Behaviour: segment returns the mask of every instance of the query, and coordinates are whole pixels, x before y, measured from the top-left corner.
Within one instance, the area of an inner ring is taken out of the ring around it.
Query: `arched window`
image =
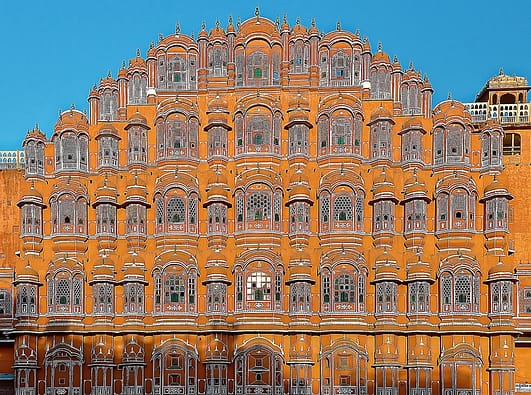
[[[408,312],[410,315],[419,314],[425,314],[430,313],[430,286],[429,282],[425,281],[415,281],[408,284]]]
[[[398,287],[396,283],[388,281],[383,281],[376,284],[376,315],[380,314],[397,313]]]
[[[508,229],[507,221],[508,205],[508,201],[506,197],[495,197],[490,199],[485,202],[485,209],[486,213],[485,220],[485,230],[489,231],[492,230],[498,230],[507,231]]]
[[[227,284],[219,282],[213,282],[207,284],[207,314],[221,314],[225,315],[227,312]]]
[[[198,356],[191,348],[180,344],[168,344],[154,350],[153,355],[153,392],[160,394],[183,394],[190,393],[194,394],[198,393],[197,383],[198,373],[197,369],[198,361]]]
[[[271,264],[264,262],[252,262],[244,268],[238,267],[236,271],[236,310],[239,311],[243,310],[247,311],[282,310],[282,305],[283,273],[280,267],[274,268]]]
[[[128,134],[128,164],[146,164],[147,160],[147,129],[143,127],[137,126],[132,126],[130,127],[126,127]]]
[[[114,316],[115,309],[114,308],[114,286],[112,283],[102,282],[97,283],[93,284],[93,314],[96,315]]]
[[[392,159],[392,122],[387,120],[379,120],[370,124],[370,145],[371,159]]]
[[[196,233],[198,220],[197,213],[197,204],[198,198],[196,193],[185,194],[182,190],[174,188],[167,191],[164,197],[158,195],[155,200],[157,217],[156,224],[158,233],[167,232],[179,232]]]
[[[319,200],[320,208],[320,232],[328,232],[361,231],[363,224],[363,206],[364,196],[361,191],[354,191],[347,187],[341,187],[331,194],[325,191],[320,194]]]
[[[30,140],[24,144],[25,156],[25,171],[26,175],[44,175],[44,143],[40,141]]]
[[[99,110],[99,114],[100,120],[108,121],[112,121],[117,120],[118,98],[118,91],[114,90],[106,89],[100,94]]]
[[[459,346],[459,348],[455,348],[445,352],[441,356],[441,362],[440,366],[441,376],[441,393],[446,394],[455,395],[464,393],[475,394],[479,393],[482,387],[481,360],[478,353],[468,347]]]
[[[31,316],[37,316],[37,298],[38,286],[34,284],[17,284],[16,289],[16,317]]]
[[[322,297],[321,304],[321,311],[324,313],[364,313],[366,304],[366,271],[356,266],[347,264],[336,265],[333,270],[329,268],[323,268],[321,275],[321,293]]]
[[[76,198],[70,193],[63,193],[59,197],[51,199],[52,219],[52,233],[63,233],[86,234],[87,230],[87,203],[84,197]]]
[[[391,99],[391,75],[390,71],[385,67],[381,67],[379,68],[372,68],[370,72],[371,92],[371,99],[376,99],[387,100]]]
[[[402,162],[409,162],[413,161],[422,162],[424,154],[423,150],[422,139],[423,132],[421,130],[417,130],[408,130],[401,133],[401,150]]]
[[[302,232],[310,232],[310,205],[308,202],[304,202],[298,201],[299,202],[294,202],[289,205],[290,221],[289,229],[291,234]]]
[[[340,110],[334,112],[331,117],[325,116],[321,116],[318,121],[319,155],[335,154],[350,154],[361,155],[361,143],[362,121],[361,113],[353,115],[349,112]]]
[[[216,44],[209,47],[208,52],[208,67],[209,77],[223,77],[227,75],[227,61],[228,55],[227,46],[220,44]]]
[[[368,357],[365,352],[360,351],[352,344],[340,344],[330,350],[326,350],[321,356],[320,360],[321,370],[321,394],[341,394],[345,393],[352,394],[364,394],[368,393],[367,379],[368,369]]]
[[[436,127],[433,133],[434,159],[434,165],[447,164],[468,164],[470,161],[470,131],[461,124],[457,123],[453,123],[444,127]]]
[[[282,196],[279,190],[273,191],[265,184],[258,183],[251,186],[244,192],[236,192],[236,228],[238,231],[244,229],[262,231],[266,231],[271,230],[280,231],[282,202]]]
[[[490,283],[490,314],[506,314],[512,316],[513,312],[513,282],[504,280],[506,281],[497,281]]]
[[[250,115],[246,117],[246,143],[247,152],[271,152],[272,138],[272,128],[271,117],[267,115]]]
[[[309,45],[302,40],[298,40],[290,45],[290,73],[305,73],[308,71],[309,57]]]
[[[217,156],[227,156],[227,130],[223,127],[214,127],[208,130],[208,154],[209,158]]]
[[[154,273],[155,289],[154,287],[155,305],[155,313],[196,313],[196,285],[197,273],[195,269],[187,269],[179,265],[171,265],[161,270],[157,269]]]
[[[290,314],[312,314],[311,291],[311,284],[306,282],[294,282],[290,284],[290,291],[289,295],[290,301]]]
[[[21,207],[21,225],[22,235],[31,235],[42,236],[42,206],[34,204],[25,203]]]
[[[54,147],[56,159],[56,171],[67,170],[71,170],[86,171],[88,165],[87,161],[88,155],[88,137],[83,134],[77,134],[77,132],[71,131],[67,131],[56,137],[54,143]]]
[[[456,313],[463,314],[473,314],[479,312],[479,274],[463,269],[455,272],[446,271],[442,273],[440,277],[441,314],[452,314]]]
[[[167,88],[170,90],[192,90],[196,89],[196,79],[197,59],[195,54],[177,54],[170,57],[167,66]]]
[[[347,86],[351,84],[351,57],[341,50],[331,56],[331,86]]]
[[[450,193],[442,193],[438,194],[436,200],[437,204],[436,208],[437,212],[437,230],[444,230],[448,229],[457,230],[470,230],[474,228],[475,214],[475,207],[476,197],[474,193],[470,193],[463,188],[454,188]]]
[[[128,235],[133,234],[146,234],[146,214],[147,210],[145,205],[140,204],[136,203],[132,203],[126,206],[126,232]]]
[[[266,53],[259,50],[257,50],[247,55],[246,64],[246,86],[264,86],[269,84],[269,57]]]
[[[421,115],[421,95],[418,83],[414,81],[411,82],[402,84],[401,88],[401,92],[402,110],[403,115]]]
[[[502,157],[501,153],[502,149],[502,143],[503,133],[500,131],[496,130],[492,131],[483,132],[481,136],[482,144],[481,164],[483,168],[494,168],[502,166]]]
[[[308,155],[309,137],[309,129],[307,125],[301,124],[295,124],[289,128],[288,134],[289,142],[289,155]]]
[[[157,122],[158,158],[197,158],[198,152],[198,130],[199,124],[196,118],[188,118],[181,114],[172,114],[164,121]]]
[[[129,104],[147,104],[147,76],[143,74],[137,72],[132,75],[129,79],[128,86],[128,96]]]
[[[427,202],[422,199],[412,199],[404,203],[405,219],[405,223],[404,232],[406,233],[420,231],[426,231],[426,222]]]
[[[207,231],[209,234],[222,233],[227,233],[227,206],[222,203],[213,203],[208,206],[208,226]]]
[[[123,309],[124,315],[128,316],[133,315],[144,315],[144,297],[145,285],[142,283],[132,282],[128,282],[123,285],[124,289],[123,302]]]
[[[116,235],[116,223],[117,209],[115,205],[107,203],[101,203],[96,208],[96,234],[105,234]]]
[[[0,317],[4,317],[7,316],[11,317],[12,309],[12,299],[10,291],[6,289],[0,289]]]
[[[98,168],[107,167],[117,169],[118,167],[119,154],[118,149],[118,137],[111,135],[102,135],[102,132],[100,132],[100,136],[97,137],[98,143]]]
[[[284,389],[284,381],[282,376],[283,364],[282,356],[269,348],[261,345],[256,346],[238,352],[235,358],[234,367],[235,365],[235,393],[240,394],[281,394]]]
[[[48,313],[55,314],[81,314],[83,311],[83,279],[80,274],[72,274],[66,271],[61,271],[48,278]]]
[[[373,210],[373,233],[382,232],[394,232],[394,225],[395,205],[394,201],[388,200],[380,200],[375,202],[374,201]]]

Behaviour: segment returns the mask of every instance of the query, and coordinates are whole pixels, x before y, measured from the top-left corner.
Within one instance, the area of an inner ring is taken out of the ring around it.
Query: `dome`
[[[319,30],[316,26],[315,19],[312,19],[310,29],[308,31],[309,35],[317,35],[319,34]]]
[[[290,260],[290,265],[288,270],[289,276],[288,280],[285,282],[288,284],[295,282],[305,282],[313,284],[316,283],[312,276],[312,269],[310,265],[300,262],[296,264],[292,264]]]
[[[144,71],[147,71],[147,67],[146,62],[141,56],[140,51],[138,48],[136,54],[135,58],[131,59],[129,63],[129,72],[131,72],[135,70],[136,69],[140,69]]]
[[[207,266],[212,265],[220,265],[225,266],[227,263],[227,259],[225,255],[219,251],[215,251],[209,255],[207,259]]]
[[[149,208],[151,206],[147,202],[146,195],[147,197],[147,189],[144,180],[140,178],[135,174],[132,183],[130,180],[127,184],[126,191],[125,190],[126,199],[123,205],[126,206],[133,203],[139,203],[144,205]]]
[[[208,344],[206,351],[206,361],[228,361],[228,349],[225,343],[219,339],[216,335],[214,339]]]
[[[145,282],[145,269],[143,265],[144,264],[135,263],[133,264],[128,264],[123,267],[123,280],[126,281],[136,281]]]
[[[454,119],[469,123],[471,122],[471,116],[463,104],[457,101],[450,99],[442,102],[436,106],[433,110],[433,121],[434,125],[440,122],[446,123]]]
[[[483,202],[493,197],[505,197],[509,200],[513,199],[513,197],[508,190],[505,185],[501,182],[495,177],[492,182],[488,184],[484,189],[484,196],[478,201]]]
[[[498,263],[490,267],[488,271],[488,282],[500,280],[514,280],[513,269],[512,271],[511,267],[499,260]]]
[[[208,185],[206,190],[207,194],[207,199],[203,205],[203,207],[207,207],[213,203],[218,202],[224,203],[228,207],[232,207],[231,201],[230,203],[228,196],[229,189],[227,183],[228,181],[226,175],[219,171],[217,171],[209,177],[208,181]]]
[[[23,144],[23,146],[25,146],[29,140],[36,140],[45,141],[46,139],[45,135],[39,128],[37,124],[35,127],[26,134]]]
[[[95,195],[95,201],[92,206],[96,207],[101,204],[104,203],[112,204],[118,206],[117,199],[117,192],[115,188],[104,184],[97,189]]]
[[[378,51],[373,55],[371,60],[371,64],[381,63],[385,63],[391,65],[390,57],[387,53],[383,52],[381,43],[379,43],[378,46]]]
[[[400,135],[402,131],[403,131],[411,129],[420,129],[425,133],[422,123],[418,117],[410,117],[404,121],[402,125],[401,132],[399,132]]]
[[[292,36],[306,36],[308,32],[305,26],[301,24],[300,18],[297,18],[296,24],[293,27],[291,33]],[[284,30],[283,27],[282,30]],[[284,28],[284,23],[283,26]]]
[[[127,130],[132,127],[135,126],[141,126],[149,130],[150,128],[147,123],[147,119],[140,113],[137,110],[128,120],[128,122],[124,129]]]
[[[122,64],[122,66],[119,71],[118,74],[118,79],[123,79],[127,78],[128,71],[125,64],[125,60]]]
[[[221,186],[227,186],[228,182],[228,180],[224,172],[218,171],[217,171],[209,177],[207,183],[208,186],[218,185]]]
[[[298,184],[293,187],[289,189],[288,196],[288,200],[286,203],[287,206],[291,204],[292,202],[297,201],[303,201],[307,202],[311,205],[313,205],[313,201],[311,199],[310,194],[310,190],[308,186],[304,184]]]
[[[118,90],[118,85],[117,81],[113,78],[112,77],[110,71],[109,72],[107,76],[107,77],[100,79],[99,89],[97,90],[101,91],[106,89],[117,90]]]
[[[96,136],[96,140],[104,136],[110,136],[114,137],[119,140],[121,139],[118,130],[109,121],[102,126],[98,132],[98,135]]]
[[[15,273],[15,278],[14,285],[21,283],[30,283],[40,285],[39,276],[38,272],[33,268],[28,260],[26,266],[19,271]]]
[[[229,279],[228,273],[227,260],[224,254],[218,251],[214,251],[207,259],[206,268],[206,277],[202,284],[214,283],[212,282],[230,284],[231,282]]]
[[[213,99],[208,102],[208,107],[207,114],[214,112],[228,113],[228,103],[226,99],[218,94]]]
[[[216,26],[212,29],[211,30],[209,34],[209,40],[211,41],[220,40],[224,41],[226,40],[226,36],[225,32],[221,26],[220,25],[219,20],[216,21]]]
[[[405,181],[403,190],[404,198],[401,203],[402,205],[408,201],[415,199],[421,199],[427,201],[425,202],[430,202],[431,200],[428,195],[428,190],[424,181],[418,178],[416,173]]]
[[[407,281],[423,280],[433,282],[431,276],[431,272],[429,264],[420,261],[420,260],[410,265],[407,269]]]
[[[373,193],[373,199],[369,203],[371,205],[380,200],[391,200],[398,204],[398,200],[395,195],[395,187],[391,178],[389,177],[384,169],[379,175],[374,178],[372,191]]]
[[[369,125],[373,123],[378,120],[388,120],[392,122],[393,125],[395,123],[392,116],[391,112],[381,105],[375,110],[375,111],[371,113]]]
[[[82,112],[75,109],[73,105],[70,110],[65,111],[61,113],[54,127],[54,131],[57,133],[66,129],[80,130],[87,131],[89,123],[86,115]]]
[[[21,199],[17,202],[17,206],[20,207],[26,204],[34,204],[43,207],[47,207],[43,202],[43,198],[41,193],[34,187],[33,181],[28,188],[24,189],[21,195]]]
[[[137,361],[143,363],[144,361],[144,350],[142,346],[138,344],[133,336],[132,336],[125,346],[123,350],[123,362],[132,362]]]

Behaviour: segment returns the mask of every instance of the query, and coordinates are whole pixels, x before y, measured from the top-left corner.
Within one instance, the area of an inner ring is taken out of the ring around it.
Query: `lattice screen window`
[[[208,138],[209,156],[221,155],[226,156],[227,154],[227,131],[222,127],[214,127],[208,131]]]
[[[355,303],[357,294],[356,289],[356,284],[355,280],[351,275],[347,274],[342,274],[335,277],[334,282],[334,302],[337,303],[344,302]]]
[[[318,124],[319,146],[320,154],[323,155],[328,153],[329,139],[329,122],[328,118],[323,117],[319,119]]]
[[[170,274],[165,277],[164,284],[164,304],[179,303],[185,303],[186,291],[186,283],[185,278],[179,275],[175,274]]]
[[[164,216],[164,204],[162,198],[158,197],[155,201],[156,211],[156,220],[158,225],[162,225],[163,224]]]
[[[307,313],[311,313],[311,285],[308,283],[295,282],[290,285],[290,312],[302,314]]]
[[[442,164],[444,160],[444,130],[440,128],[438,128],[434,130],[433,135],[433,140],[434,164]]]
[[[338,52],[331,57],[331,79],[334,80],[339,80],[339,81],[343,80],[346,84],[350,83],[351,67],[351,59],[346,53],[342,52]],[[343,84],[339,84],[342,86]]]
[[[272,84],[275,85],[279,85],[280,83],[280,55],[277,48],[277,50],[272,54]]]
[[[73,291],[73,304],[74,312],[76,313],[80,313],[82,312],[83,290],[83,279],[78,276],[74,276],[72,281]]]
[[[352,143],[352,126],[351,119],[347,117],[332,117],[332,142],[333,146],[337,147],[342,146],[350,147]]]
[[[320,196],[319,200],[320,210],[320,227],[321,231],[323,231],[328,228],[329,223],[330,219],[330,195],[326,193],[324,193]]]
[[[125,283],[124,286],[124,314],[128,315],[131,314],[144,314],[144,285],[139,283]]]
[[[464,191],[457,190],[452,193],[450,203],[452,210],[452,224],[454,229],[458,229],[467,228],[468,220],[467,208],[468,198],[468,194]]]
[[[129,79],[128,86],[128,98],[129,104],[145,104],[147,101],[147,76],[136,73]]]
[[[96,207],[97,225],[97,233],[105,233],[116,234],[116,212],[117,214],[116,206],[109,204],[101,204]]]
[[[507,230],[507,219],[508,203],[507,198],[503,197],[498,197],[489,200],[485,202],[486,209],[485,229],[488,230],[498,229],[501,230]]]
[[[228,52],[226,47],[218,44],[209,48],[208,57],[208,66],[209,76],[214,77],[219,77],[227,75],[227,64]]]
[[[531,287],[523,287],[520,291],[520,312],[524,314],[531,314]]]
[[[308,71],[309,53],[309,46],[305,44],[302,40],[298,40],[291,46],[290,51],[290,73],[304,73]]]
[[[246,123],[247,137],[246,135],[247,151],[268,151],[271,144],[271,121],[270,117],[262,115],[252,115],[247,119]]]
[[[261,86],[267,84],[269,80],[269,58],[267,54],[263,52],[258,50],[248,55],[246,61],[246,72],[247,82],[249,86]]]
[[[173,197],[168,200],[167,205],[166,216],[168,223],[184,223],[186,218],[186,213],[184,200],[179,197]]]
[[[188,206],[189,216],[189,223],[192,224],[196,224],[197,222],[197,197],[195,196],[190,196],[188,200],[189,208]]]
[[[126,233],[146,233],[146,207],[140,204],[136,204],[131,204],[126,207]],[[157,211],[157,216],[159,214]]]
[[[12,300],[10,292],[6,289],[0,289],[0,316],[9,316],[11,315],[12,307]]]
[[[238,51],[240,52],[236,52],[235,58],[236,68],[236,85],[239,86],[243,86],[244,74],[244,55],[243,51]]]
[[[55,281],[55,292],[54,303],[56,307],[61,311],[70,311],[71,295],[71,280],[64,278]]]
[[[389,313],[397,311],[397,284],[391,282],[385,281],[387,282],[376,283],[376,313]]]
[[[437,230],[444,230],[448,228],[448,212],[449,196],[446,194],[441,194],[436,198],[437,220]]]
[[[98,283],[94,285],[94,305],[93,310],[94,314],[98,315],[109,314],[114,314],[114,288],[113,284],[107,283]]]
[[[25,170],[26,174],[44,175],[44,143],[31,140],[25,145],[25,164],[26,162]]]
[[[207,286],[207,313],[227,313],[227,304],[226,300],[227,290],[227,285],[223,283],[208,283]]]
[[[455,310],[468,312],[472,310],[472,280],[471,275],[467,274],[459,274],[455,277],[454,292],[455,292],[454,296]]]
[[[462,161],[463,157],[464,141],[464,131],[462,127],[456,125],[452,125],[448,128],[447,135],[447,149],[446,149],[448,161],[453,162],[457,162]]]
[[[430,304],[429,298],[430,294],[429,290],[430,286],[428,282],[422,281],[415,281],[408,284],[409,303],[408,305],[410,314],[426,313],[430,313]]]
[[[100,95],[100,105],[99,110],[100,120],[113,121],[117,119],[118,96],[116,91],[106,91]]]
[[[249,221],[259,221],[266,220],[270,218],[271,203],[271,199],[268,193],[261,192],[254,192],[249,194],[247,198],[246,207],[246,219]]]
[[[340,195],[335,197],[333,205],[333,216],[336,221],[352,221],[353,217],[353,206],[352,197],[347,195]]]
[[[319,56],[320,68],[320,85],[323,86],[327,86],[328,84],[328,71],[329,67],[328,58],[328,53],[324,51],[322,52],[321,52]]]
[[[116,138],[109,136],[103,136],[98,139],[98,164],[100,167],[104,166],[108,166],[116,168],[118,165],[118,141]]]
[[[391,99],[391,76],[389,71],[385,68],[371,70],[370,78],[371,86],[371,99]]]
[[[302,154],[308,155],[308,128],[306,125],[298,124],[293,126],[289,130],[289,155]]]
[[[169,60],[168,65],[168,74],[167,79],[169,88],[178,89],[186,89],[188,80],[188,71],[187,64],[185,56],[175,55]]]
[[[63,134],[61,137],[61,145],[63,162],[62,163],[62,169],[76,169],[78,165],[78,144],[77,137],[72,134]]]

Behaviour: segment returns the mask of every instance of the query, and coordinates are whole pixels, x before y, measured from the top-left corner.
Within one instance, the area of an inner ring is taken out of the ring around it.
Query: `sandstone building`
[[[257,13],[250,20],[201,30],[196,40],[177,30],[121,66],[116,79],[109,75],[90,91],[88,115],[73,108],[61,113],[49,137],[36,127],[24,139],[25,171],[7,170],[0,173],[5,199],[2,206],[5,236],[0,271],[0,324],[6,341],[0,344],[7,379],[11,371],[17,395],[207,394],[378,395],[505,395],[531,391],[529,353],[531,322],[531,266],[526,248],[530,240],[527,202],[531,159],[528,84],[524,78],[500,74],[488,81],[473,104],[449,99],[432,107],[432,87],[427,77],[389,57],[380,44],[373,50],[365,37],[340,29],[321,35],[316,27],[270,21]]]

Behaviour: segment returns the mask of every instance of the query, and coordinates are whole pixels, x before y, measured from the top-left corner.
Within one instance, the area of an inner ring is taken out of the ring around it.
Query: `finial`
[[[284,13],[283,18],[283,24],[287,24],[287,13]]]
[[[279,16],[277,16],[275,22],[275,26],[277,30],[279,30],[280,24]]]
[[[39,125],[37,121],[35,124],[35,130],[39,130]]]
[[[140,50],[138,47],[136,51],[136,56],[139,57],[141,56]]]
[[[154,47],[154,43],[152,40],[150,43],[150,49],[153,49]]]
[[[448,95],[447,99],[450,100],[452,100],[452,95],[450,91],[448,94]]]
[[[122,69],[125,69],[126,67],[126,62],[124,59],[122,62]]]
[[[500,76],[504,75],[504,71],[502,67],[500,67],[499,72],[499,73]]]
[[[233,24],[233,20],[232,15],[229,15],[228,22],[229,25],[232,25]]]
[[[221,28],[220,27],[220,22],[218,18],[217,17],[216,22],[215,24],[217,29]]]
[[[237,27],[239,31],[241,24],[241,20],[239,16],[238,15],[237,22]]]
[[[163,40],[163,36],[162,33],[159,33],[158,40],[159,38],[159,42],[161,42]]]
[[[177,22],[176,25],[175,29],[175,33],[176,35],[180,34],[181,29],[180,26],[180,22]]]
[[[339,31],[341,30],[341,23],[338,19],[336,26],[336,30]]]
[[[316,27],[316,23],[315,18],[312,18],[311,23],[311,27],[315,28]]]
[[[301,20],[299,16],[298,16],[296,20],[296,25],[300,26],[301,24]]]
[[[382,52],[382,43],[380,40],[378,43],[378,52]]]
[[[257,5],[255,8],[255,15],[258,19],[260,15],[259,8]]]
[[[204,20],[201,25],[201,31],[205,31],[206,29],[206,23]]]
[[[358,28],[356,28],[355,35],[359,37],[360,35],[360,29]]]
[[[397,55],[395,55],[393,59],[394,64],[395,63],[399,63],[399,61]]]
[[[72,103],[70,108],[71,112],[73,110],[75,110],[75,105],[76,104]]]
[[[111,78],[111,72],[112,71],[108,70],[107,78]]]
[[[414,70],[414,68],[413,61],[410,61],[409,68],[410,70]]]

